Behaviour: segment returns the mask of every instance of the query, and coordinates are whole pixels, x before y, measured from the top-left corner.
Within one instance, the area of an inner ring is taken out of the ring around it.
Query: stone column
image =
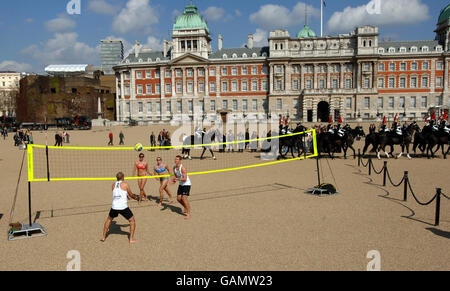
[[[345,79],[344,77],[345,71],[344,69],[345,63],[341,63],[339,64],[340,66],[340,86],[338,86],[342,89],[345,88]]]
[[[327,75],[326,84],[326,88],[328,89],[332,89],[331,74],[331,68],[332,64],[329,64],[329,63],[325,65]]]
[[[270,75],[269,90],[269,94],[273,94],[274,88],[274,67],[271,63],[270,68]]]
[[[221,75],[220,66],[216,66],[216,96],[219,97],[220,97],[221,87],[221,82],[220,77]]]
[[[194,96],[197,97],[198,97],[198,74],[197,70],[198,72],[198,67],[194,67],[193,69],[194,79],[193,84],[194,82],[193,86],[194,88],[193,87]]]
[[[175,78],[176,70],[175,68],[171,68],[171,74],[172,90],[172,95],[173,97],[176,96],[176,83]]]
[[[284,66],[285,70],[284,74],[285,78],[285,86],[284,90],[286,94],[287,93],[291,91],[291,80],[290,76],[291,76],[289,65],[290,64],[285,64]]]
[[[447,58],[445,58],[444,61],[444,83],[443,81],[444,89],[444,93],[448,92],[449,90],[449,62]]]
[[[300,89],[303,90],[305,89],[305,76],[306,66],[305,64],[301,64],[301,80]]]
[[[160,86],[161,98],[165,98],[165,70],[168,68],[161,67],[160,70]]]
[[[183,66],[182,71],[183,85],[183,89],[182,96],[185,96],[187,91],[186,88],[187,90],[186,81],[186,68],[184,67]]]
[[[312,100],[312,104],[313,116],[313,122],[316,122],[314,123],[318,122],[317,110],[317,106],[318,104],[316,100]]]
[[[374,90],[377,88],[377,81],[378,67],[376,62],[374,62],[376,61],[372,62],[373,69],[373,73],[372,84],[371,88]]]
[[[357,63],[353,65],[353,76],[354,78],[353,83],[353,88],[357,90],[355,91],[359,91],[359,76],[360,72],[359,68],[360,64],[358,61]]]
[[[314,72],[313,85],[313,89],[317,89],[318,87],[318,82],[317,82],[318,77],[317,73],[318,75],[318,65],[316,64],[314,64]]]
[[[431,94],[435,92],[436,81],[435,83],[436,62],[433,60],[431,60],[431,68],[430,66],[431,71],[429,79],[429,85]]]
[[[204,75],[205,79],[204,84],[204,91],[205,97],[208,97],[209,95],[209,67],[205,66],[207,67],[202,68],[204,69]]]

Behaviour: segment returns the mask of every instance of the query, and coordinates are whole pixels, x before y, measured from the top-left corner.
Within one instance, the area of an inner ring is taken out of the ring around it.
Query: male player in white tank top
[[[124,182],[124,175],[121,171],[116,175],[117,181],[112,185],[113,195],[113,200],[112,207],[110,211],[107,219],[105,223],[104,228],[103,236],[101,240],[103,243],[106,239],[106,236],[109,229],[111,223],[119,214],[129,221],[130,225],[130,233],[129,240],[130,244],[137,242],[134,238],[134,235],[136,224],[134,216],[132,212],[128,206],[128,198],[132,199],[136,199],[134,194],[131,191],[128,183]]]
[[[181,164],[182,158],[180,155],[175,158],[174,175],[171,180],[171,184],[175,184],[179,180],[179,186],[177,195],[177,199],[180,204],[184,207],[183,214],[186,214],[185,220],[191,219],[191,208],[189,203],[188,198],[190,194],[191,184],[186,167]]]

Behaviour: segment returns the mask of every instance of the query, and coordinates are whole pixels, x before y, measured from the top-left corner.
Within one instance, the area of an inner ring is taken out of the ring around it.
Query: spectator
[[[227,137],[227,142],[234,142],[234,135],[232,131],[233,130],[229,130]],[[228,144],[228,152],[232,151],[233,153],[234,151],[234,145],[235,144],[232,143]]]
[[[151,147],[156,147],[156,141],[155,136],[153,131],[150,136],[150,141]]]
[[[113,146],[113,135],[112,131],[110,131],[109,136],[109,143],[108,144],[109,146]]]
[[[122,131],[120,131],[119,138],[120,140],[119,145],[124,145],[124,135]]]
[[[70,141],[70,136],[68,132],[66,132],[66,143],[68,143],[69,145]]]
[[[32,133],[30,132],[28,136],[28,143],[30,144],[34,144],[33,137]]]
[[[161,131],[158,136],[158,142],[159,146],[162,146],[163,140],[163,136],[162,131]]]

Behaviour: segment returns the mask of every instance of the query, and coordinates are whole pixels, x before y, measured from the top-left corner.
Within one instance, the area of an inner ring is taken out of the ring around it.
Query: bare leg
[[[177,201],[182,205],[184,209],[182,210],[182,214],[185,214],[186,212],[186,205],[184,204],[184,200],[182,199],[182,195],[178,195],[177,197]]]
[[[136,223],[134,217],[133,217],[129,220],[130,224],[130,235],[129,240],[130,244],[136,243],[137,242],[134,238],[135,229],[136,227]]]
[[[191,218],[191,210],[190,205],[188,200],[188,196],[184,195],[183,194],[182,199],[186,208],[186,215],[185,219],[187,220]]]
[[[113,218],[112,218],[108,216],[108,217],[105,223],[104,228],[103,235],[101,239],[101,242],[104,242],[106,240],[106,236],[109,229],[110,225],[113,220]]]

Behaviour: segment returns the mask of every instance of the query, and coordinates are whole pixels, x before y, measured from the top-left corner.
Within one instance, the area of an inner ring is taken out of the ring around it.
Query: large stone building
[[[19,92],[19,83],[21,78],[23,74],[15,72],[6,71],[4,72],[0,72],[0,117],[4,116],[11,117],[16,117],[16,96]]]
[[[378,28],[373,26],[359,27],[349,34],[335,36],[319,37],[307,26],[294,37],[284,30],[270,31],[269,47],[253,47],[253,36],[249,34],[247,46],[237,48],[224,48],[222,35],[218,37],[218,50],[213,53],[209,28],[205,20],[199,15],[196,7],[188,4],[182,14],[178,16],[173,26],[172,41],[164,41],[164,50],[158,52],[142,49],[139,44],[135,46],[135,51],[114,67],[117,79],[116,98],[117,120],[124,121],[132,119],[144,122],[167,122],[174,119],[191,118],[200,109],[203,118],[213,121],[219,119],[258,119],[266,117],[277,118],[282,115],[306,122],[328,121],[330,114],[336,118],[340,115],[348,121],[358,119],[371,120],[384,115],[393,118],[395,114],[412,119],[420,119],[426,115],[430,107],[449,105],[449,74],[450,4],[440,14],[436,32],[436,40],[416,41],[380,41]]]
[[[47,76],[33,75],[23,78],[20,82],[20,92],[17,98],[17,119],[21,122],[53,123],[55,118],[72,118],[77,115],[86,116],[93,119],[98,117],[98,100],[101,100],[102,113],[105,119],[113,120],[115,116],[115,106],[114,102],[115,96],[115,78],[111,80],[97,72],[92,77],[78,76],[67,77],[57,76]]]

